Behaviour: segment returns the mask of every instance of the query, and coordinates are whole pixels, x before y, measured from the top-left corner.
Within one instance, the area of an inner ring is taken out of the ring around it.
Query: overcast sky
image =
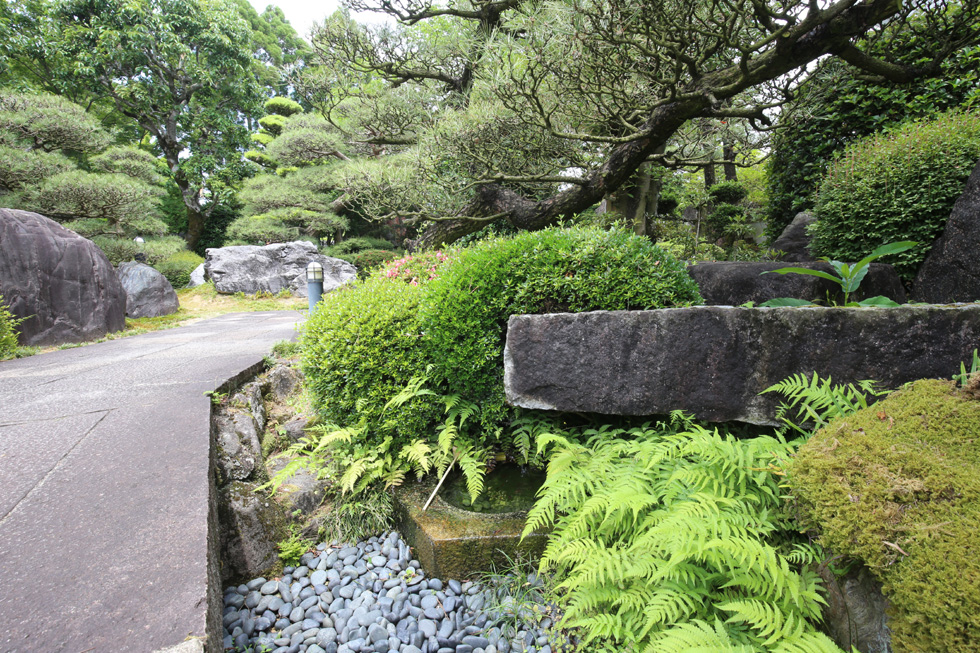
[[[310,30],[314,22],[322,21],[326,17],[333,13],[341,4],[340,0],[249,0],[254,8],[261,14],[269,4],[278,6],[282,9],[286,17],[297,32],[308,39]],[[377,14],[358,14],[353,14],[359,22],[375,22],[379,19]]]

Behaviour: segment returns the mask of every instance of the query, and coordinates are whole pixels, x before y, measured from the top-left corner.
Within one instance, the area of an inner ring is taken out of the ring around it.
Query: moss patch
[[[895,653],[977,650],[980,645],[980,550],[975,533],[980,523],[980,403],[973,392],[957,389],[951,381],[923,380],[888,396],[884,401],[821,429],[799,450],[789,478],[805,518],[820,532],[823,545],[836,553],[863,561],[880,580],[892,606],[889,619]]]

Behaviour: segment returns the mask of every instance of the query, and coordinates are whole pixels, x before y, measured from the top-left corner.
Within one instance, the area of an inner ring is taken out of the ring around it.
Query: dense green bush
[[[512,238],[491,238],[460,252],[456,261],[442,269],[439,277],[430,283],[425,303],[420,306],[422,331],[436,364],[430,378],[447,392],[481,405],[483,428],[492,429],[508,414],[503,395],[503,349],[508,317],[513,314],[602,310],[634,310],[688,305],[701,302],[696,285],[687,273],[683,264],[645,239],[619,229],[611,231],[554,228],[536,232],[524,232]]]
[[[516,313],[640,309],[685,305],[700,301],[696,286],[681,263],[645,239],[620,230],[609,232],[579,228],[523,233],[511,238],[490,238],[458,252],[432,252],[391,262],[359,286],[329,294],[308,322],[303,337],[303,366],[312,398],[325,423],[345,428],[337,431],[325,430],[318,443],[345,442],[348,465],[343,485],[352,488],[359,477],[397,482],[410,470],[446,464],[447,442],[458,449],[469,481],[480,476],[479,466],[490,450],[511,450],[513,443],[501,437],[501,430],[516,414],[504,404],[502,351],[508,317]]]
[[[736,181],[727,181],[711,186],[708,192],[709,196],[713,202],[724,204],[737,204],[746,198],[749,193],[748,189],[743,185]]]
[[[10,312],[6,303],[2,295],[0,295],[0,361],[13,356],[18,344],[18,337],[17,326],[21,321]]]
[[[388,250],[378,249],[368,249],[359,251],[355,253],[338,257],[351,263],[357,268],[359,277],[365,278],[378,268],[388,262],[396,259],[402,256],[400,253]]]
[[[190,276],[194,269],[195,269],[204,262],[204,258],[192,251],[185,250],[174,254],[167,258],[157,263],[153,266],[165,276],[171,284],[174,289],[178,289],[186,287],[190,281]]]
[[[824,61],[795,94],[795,100],[783,109],[767,168],[769,200],[766,235],[770,242],[776,239],[798,212],[812,209],[821,178],[836,154],[850,143],[907,120],[926,118],[955,107],[977,107],[980,100],[980,47],[974,46],[956,52],[942,63],[940,76],[921,78],[907,84],[870,84],[845,63],[833,58]],[[900,60],[912,64],[922,57],[931,57],[935,47],[934,41],[910,32],[903,46],[905,51]]]
[[[889,260],[905,280],[913,278],[936,237],[940,235],[956,200],[963,192],[966,181],[980,157],[980,114],[965,114],[952,112],[928,121],[910,123],[892,132],[854,143],[830,167],[820,187],[816,208],[818,222],[810,229],[813,236],[811,251],[818,255],[845,261],[857,261],[882,244],[907,240],[916,240],[919,246]]]
[[[390,242],[385,239],[365,236],[361,236],[346,240],[330,247],[327,252],[330,256],[347,255],[354,254],[366,250],[391,250],[393,246]]]
[[[302,337],[303,358],[302,363],[311,400],[325,422],[346,426],[364,419],[371,423],[378,438],[392,435],[406,438],[427,430],[441,413],[441,409],[425,408],[424,401],[413,401],[388,415],[384,414],[384,405],[408,384],[413,377],[424,372],[429,363],[428,352],[422,345],[418,313],[425,287],[389,278],[378,274],[362,284],[329,293],[307,321]]]

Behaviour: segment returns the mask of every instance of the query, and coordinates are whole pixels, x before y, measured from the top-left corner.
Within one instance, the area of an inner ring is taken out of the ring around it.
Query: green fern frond
[[[814,372],[812,378],[801,373],[791,376],[759,393],[778,392],[789,399],[777,415],[788,426],[797,431],[808,433],[803,427],[804,423],[811,422],[818,427],[824,426],[834,418],[848,415],[861,409],[868,407],[868,399],[886,394],[875,387],[875,382],[866,380],[853,384],[833,385],[831,377],[820,379],[818,373]],[[786,414],[795,409],[796,421],[789,419]]]
[[[357,482],[364,474],[368,468],[368,464],[366,460],[356,460],[349,465],[341,477],[340,482],[341,488],[343,492],[352,492]]]
[[[433,450],[428,444],[420,440],[414,440],[412,443],[402,448],[398,455],[405,459],[420,470],[422,474],[428,473],[433,465],[433,460],[431,456]]]

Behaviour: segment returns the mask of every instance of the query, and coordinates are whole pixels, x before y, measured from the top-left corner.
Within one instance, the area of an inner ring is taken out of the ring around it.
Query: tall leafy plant
[[[899,306],[896,302],[883,296],[877,296],[851,303],[850,298],[859,288],[861,283],[868,273],[871,263],[882,257],[902,253],[918,245],[917,241],[905,241],[882,245],[856,263],[850,264],[824,257],[820,259],[829,263],[835,274],[807,268],[789,267],[762,272],[761,274],[773,273],[782,274],[800,274],[823,278],[839,285],[843,294],[843,306],[848,307],[886,306],[891,307]],[[791,306],[800,306],[809,305],[813,302],[791,298],[778,298],[759,304],[764,307]]]

